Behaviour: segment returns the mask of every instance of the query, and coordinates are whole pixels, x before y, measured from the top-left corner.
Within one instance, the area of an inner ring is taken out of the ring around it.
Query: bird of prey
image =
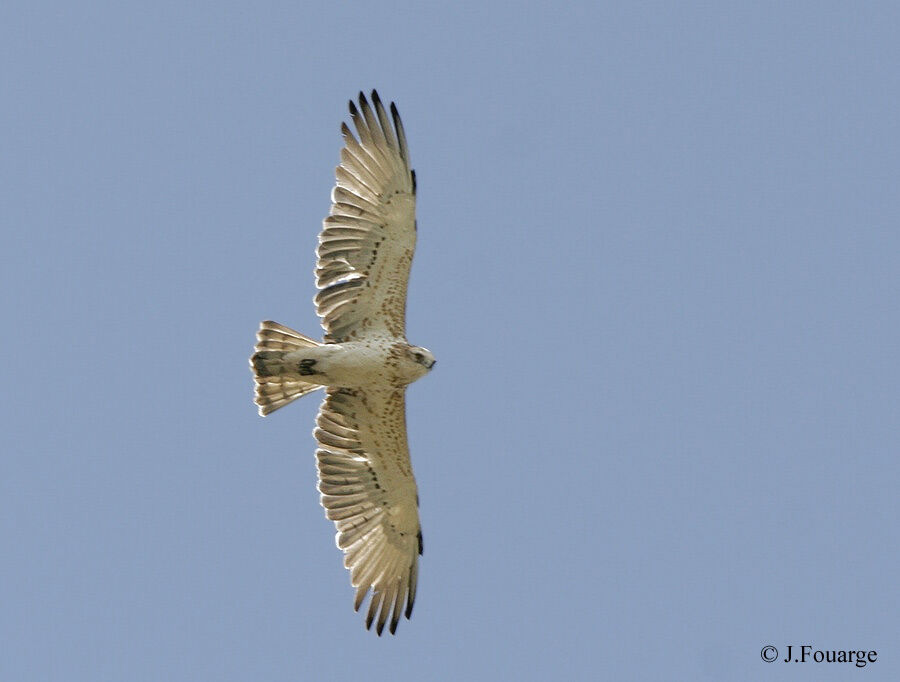
[[[390,118],[375,90],[371,92],[371,106],[361,92],[357,105],[351,100],[348,107],[357,135],[342,123],[343,142],[330,211],[318,239],[315,302],[325,333],[321,343],[271,320],[261,323],[251,364],[255,381],[255,402],[264,416],[317,389],[324,388],[325,395],[316,420],[318,487],[327,518],[335,522],[337,543],[356,589],[355,610],[372,590],[365,623],[380,635],[386,623],[394,634],[402,612],[409,619],[416,595],[418,559],[423,547],[419,520],[417,488],[410,462],[405,421],[405,392],[407,385],[425,375],[436,363],[430,350],[408,344],[404,330],[407,286],[416,238],[416,176],[410,165],[406,136],[395,105],[390,103]]]

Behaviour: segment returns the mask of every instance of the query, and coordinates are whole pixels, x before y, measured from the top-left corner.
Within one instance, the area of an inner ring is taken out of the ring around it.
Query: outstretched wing
[[[332,206],[319,237],[316,274],[318,293],[315,300],[327,342],[338,342],[374,335],[405,337],[405,315],[407,283],[416,240],[415,209],[415,175],[410,166],[405,133],[395,105],[390,105],[391,123],[377,93],[373,89],[371,108],[363,93],[359,94],[359,108],[350,100],[349,109],[359,140],[344,123],[342,129],[345,145],[341,152],[341,163],[336,169],[336,185],[332,192]]]
[[[375,622],[379,636],[390,616],[389,632],[394,633],[402,612],[409,618],[413,608],[417,584],[418,556],[422,551],[422,537],[419,524],[417,488],[411,467],[406,436],[404,389],[388,389],[381,391],[338,388],[329,388],[318,415],[315,436],[319,443],[317,455],[321,501],[327,516],[337,527],[336,543],[345,553],[344,563],[351,573],[351,583],[356,589],[355,610],[359,609],[369,590],[373,590],[366,618],[367,629]]]

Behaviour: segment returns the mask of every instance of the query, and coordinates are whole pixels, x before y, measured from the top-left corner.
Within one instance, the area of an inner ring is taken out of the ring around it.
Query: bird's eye
[[[422,360],[423,357],[421,353],[415,353],[415,358],[418,360]]]

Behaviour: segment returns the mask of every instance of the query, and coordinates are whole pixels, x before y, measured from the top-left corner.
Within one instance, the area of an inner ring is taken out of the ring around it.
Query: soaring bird
[[[365,627],[373,626],[380,637],[386,623],[394,634],[401,614],[411,615],[416,593],[419,557],[423,547],[418,511],[418,496],[408,448],[405,418],[405,387],[430,371],[436,362],[429,349],[408,344],[405,332],[405,310],[408,279],[416,240],[416,176],[410,165],[406,136],[396,106],[391,102],[388,115],[376,91],[371,91],[372,106],[360,92],[357,105],[349,101],[349,110],[357,135],[344,123],[341,129],[344,141],[331,198],[332,205],[318,238],[315,305],[325,333],[322,343],[271,320],[261,323],[251,364],[255,381],[255,402],[264,416],[321,387],[326,392],[316,420],[318,487],[326,516],[337,525],[336,540],[356,591],[354,608],[358,610],[371,589]]]

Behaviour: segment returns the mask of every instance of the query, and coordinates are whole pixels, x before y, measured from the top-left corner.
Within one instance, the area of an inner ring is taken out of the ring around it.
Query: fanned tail
[[[259,415],[265,416],[304,395],[322,386],[297,380],[295,376],[287,377],[281,376],[283,369],[283,356],[288,352],[321,345],[320,343],[285,326],[272,321],[263,321],[257,334],[257,342],[254,353],[250,360],[255,382],[255,402],[259,407]]]

